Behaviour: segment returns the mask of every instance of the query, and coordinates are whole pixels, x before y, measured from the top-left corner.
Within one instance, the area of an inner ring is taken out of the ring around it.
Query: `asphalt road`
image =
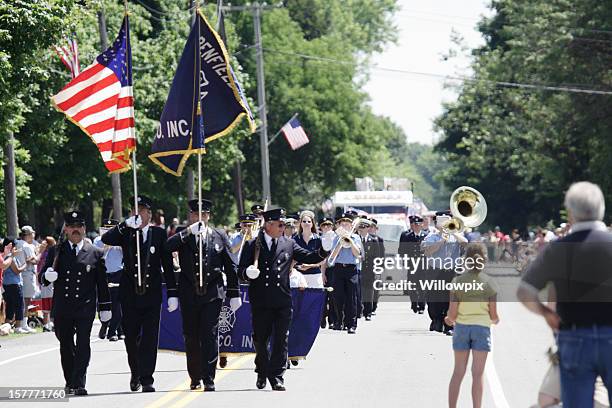
[[[443,407],[447,405],[447,389],[453,366],[451,338],[439,333],[429,332],[427,315],[413,314],[405,297],[382,298],[377,315],[370,323],[360,320],[357,335],[322,329],[308,358],[289,370],[285,377],[286,392],[256,389],[253,355],[230,358],[228,366],[217,373],[217,392],[190,391],[184,354],[159,351],[155,381],[156,393],[146,394],[129,392],[129,371],[123,343],[98,340],[95,336],[100,325],[96,321],[92,334],[92,357],[88,372],[87,387],[90,395],[86,397],[70,397],[69,402],[51,405],[77,407],[177,407],[204,405],[214,407],[248,404],[249,408],[274,406],[311,407],[315,406],[342,407],[388,406],[393,407]],[[545,351],[554,339],[541,318],[530,314],[520,303],[499,303],[500,324],[493,328],[493,350],[487,364],[483,407],[528,407],[536,401],[537,391],[547,367]],[[58,343],[52,333],[42,333],[15,339],[0,338],[0,387],[60,387],[64,384],[60,363]],[[460,407],[470,407],[470,374],[468,369],[460,395]],[[501,284],[510,287],[516,286],[518,277],[504,276],[497,279]],[[19,403],[18,407],[41,406],[37,403]],[[1,401],[1,406],[12,406]]]

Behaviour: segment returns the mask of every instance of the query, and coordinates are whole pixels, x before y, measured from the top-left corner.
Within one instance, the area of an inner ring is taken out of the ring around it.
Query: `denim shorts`
[[[491,333],[489,327],[478,325],[468,325],[456,323],[454,329],[452,343],[453,341],[453,350],[461,351],[470,350],[491,352]]]

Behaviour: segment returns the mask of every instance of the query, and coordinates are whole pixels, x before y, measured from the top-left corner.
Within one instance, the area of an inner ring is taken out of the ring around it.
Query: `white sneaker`
[[[19,327],[14,329],[14,333],[19,334],[30,334],[31,332],[22,327]]]
[[[32,328],[28,326],[29,327],[24,328],[30,333],[35,333],[37,332],[36,329]]]

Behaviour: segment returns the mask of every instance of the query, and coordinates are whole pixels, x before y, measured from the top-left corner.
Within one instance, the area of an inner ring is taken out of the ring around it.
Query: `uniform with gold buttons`
[[[172,252],[178,251],[178,255],[181,271],[179,276],[178,295],[180,302],[188,372],[191,379],[191,389],[201,388],[200,381],[203,381],[206,391],[211,391],[215,389],[214,381],[219,352],[218,339],[218,324],[224,298],[230,298],[230,304],[238,300],[240,295],[235,263],[230,254],[230,244],[226,233],[220,229],[214,229],[207,226],[212,206],[211,200],[202,200],[202,222],[199,221],[199,204],[197,199],[188,202],[190,212],[189,217],[192,225],[183,229],[168,239],[166,250]],[[228,285],[224,284],[223,273],[226,277]],[[202,255],[200,256],[200,240],[202,245]]]
[[[126,349],[131,372],[130,389],[134,392],[142,387],[143,392],[155,391],[152,385],[156,362],[159,332],[160,312],[162,300],[162,283],[165,279],[168,297],[176,296],[176,286],[171,253],[166,250],[167,235],[164,229],[150,225],[152,202],[148,197],[140,195],[138,199],[138,216],[134,215],[107,232],[102,237],[102,242],[107,245],[121,246],[124,258],[124,272],[121,278],[119,295],[122,311],[122,326],[124,330]],[[137,236],[140,242],[140,275],[138,269],[137,246],[136,242]]]

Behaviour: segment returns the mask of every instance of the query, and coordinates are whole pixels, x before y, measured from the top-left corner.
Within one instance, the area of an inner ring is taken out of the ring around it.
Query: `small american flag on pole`
[[[111,173],[127,171],[130,167],[129,153],[136,148],[134,117],[134,102],[132,90],[132,71],[128,16],[126,14],[118,36],[111,47],[98,56],[94,62],[71,81],[56,95],[51,98],[54,106],[87,134],[97,146],[107,169]]]
[[[308,143],[309,143],[309,139],[297,118],[294,117],[281,128],[281,130],[283,133],[292,150],[296,150],[301,147]]]
[[[54,46],[55,51],[64,65],[70,70],[73,79],[80,74],[80,68],[79,61],[78,48],[76,39],[73,34],[68,40],[67,46]]]

